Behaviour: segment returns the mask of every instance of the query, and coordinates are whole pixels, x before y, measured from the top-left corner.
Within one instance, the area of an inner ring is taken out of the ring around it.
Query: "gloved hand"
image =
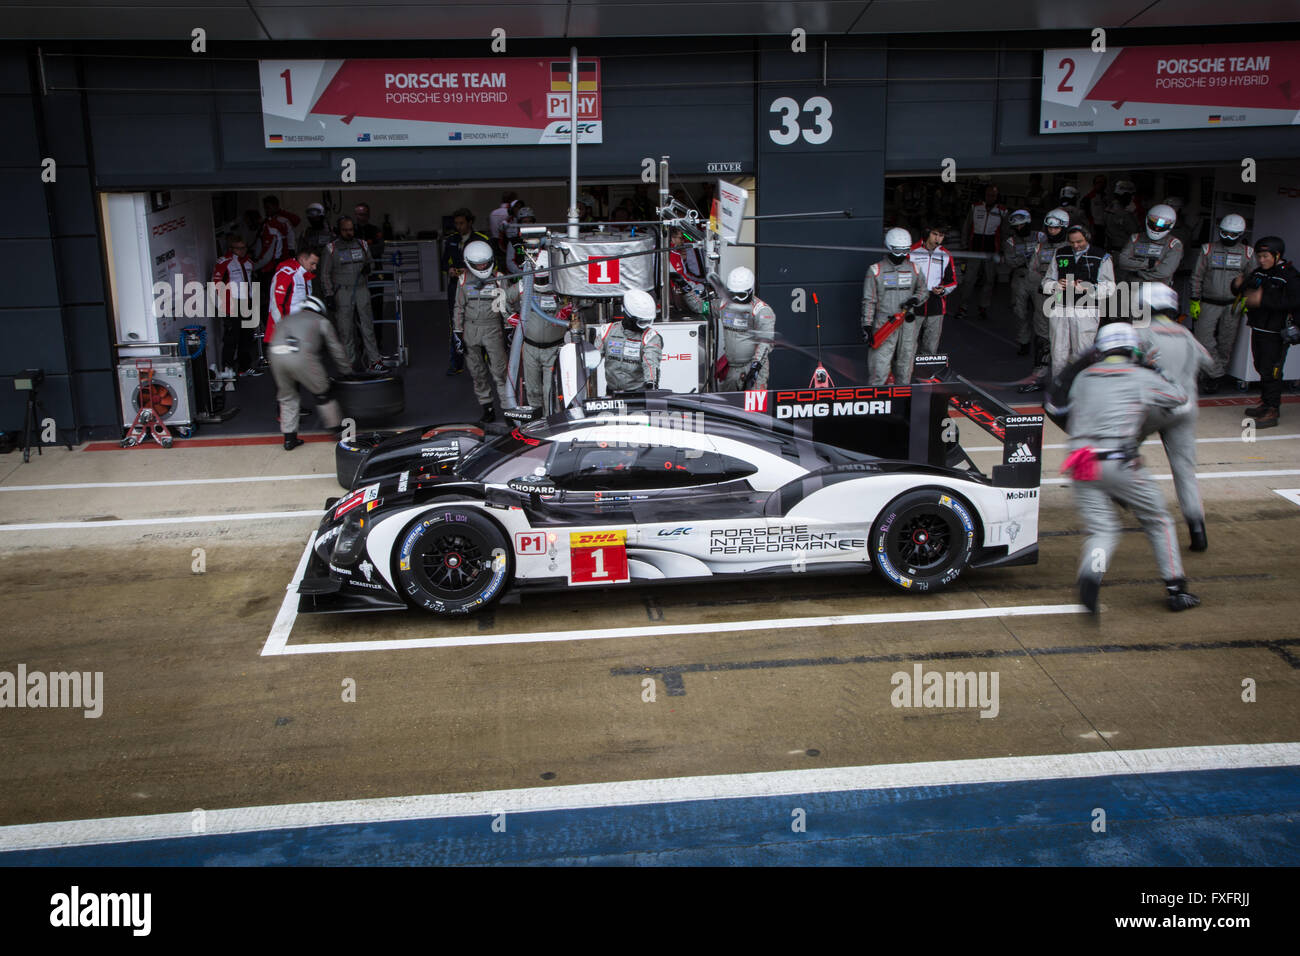
[[[1189,305],[1188,315],[1194,321],[1198,319],[1201,311],[1201,302],[1198,300],[1192,300]]]
[[[512,328],[517,327],[520,322],[520,317],[518,311],[508,316],[505,323]]]
[[[465,353],[465,344],[462,332],[453,330],[452,335],[452,339],[456,350],[462,357]]]
[[[556,319],[564,322],[568,322],[573,314],[574,308],[572,304],[567,304],[558,310],[556,314]]]
[[[863,336],[865,344],[871,349],[874,348],[873,341],[874,332],[872,328],[868,327],[863,327]]]

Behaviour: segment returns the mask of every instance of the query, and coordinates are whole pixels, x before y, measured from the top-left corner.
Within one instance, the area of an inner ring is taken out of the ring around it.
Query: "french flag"
[[[1057,121],[1053,120],[1043,120],[1043,128],[1048,129],[1057,128]]]

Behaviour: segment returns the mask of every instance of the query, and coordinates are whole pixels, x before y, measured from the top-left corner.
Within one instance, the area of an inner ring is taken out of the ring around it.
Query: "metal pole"
[[[578,54],[576,46],[570,49],[570,93],[571,99],[570,122],[571,127],[570,142],[570,197],[568,221],[568,238],[575,239],[579,236],[578,216]]]
[[[662,319],[666,321],[669,317],[670,289],[669,229],[666,223],[660,222],[660,244],[661,254],[660,282],[662,310]],[[661,156],[659,167],[659,206],[661,210],[667,209],[671,199],[669,192],[669,156]]]

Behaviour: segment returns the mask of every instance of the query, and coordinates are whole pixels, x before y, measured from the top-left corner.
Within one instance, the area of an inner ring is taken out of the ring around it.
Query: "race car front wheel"
[[[900,589],[923,592],[942,588],[957,578],[970,560],[975,544],[975,521],[969,505],[954,493],[936,488],[911,491],[895,499],[882,511],[873,528],[871,542],[877,568],[884,577]]]
[[[428,512],[408,528],[399,541],[394,570],[399,589],[413,606],[444,615],[475,613],[488,607],[502,595],[512,576],[513,556],[505,536],[491,520],[476,511],[448,506]]]

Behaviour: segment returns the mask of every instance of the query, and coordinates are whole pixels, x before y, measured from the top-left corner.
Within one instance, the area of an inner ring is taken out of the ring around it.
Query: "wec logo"
[[[663,537],[684,536],[689,535],[692,529],[689,527],[680,527],[673,529],[662,529],[657,532],[657,536]]]

